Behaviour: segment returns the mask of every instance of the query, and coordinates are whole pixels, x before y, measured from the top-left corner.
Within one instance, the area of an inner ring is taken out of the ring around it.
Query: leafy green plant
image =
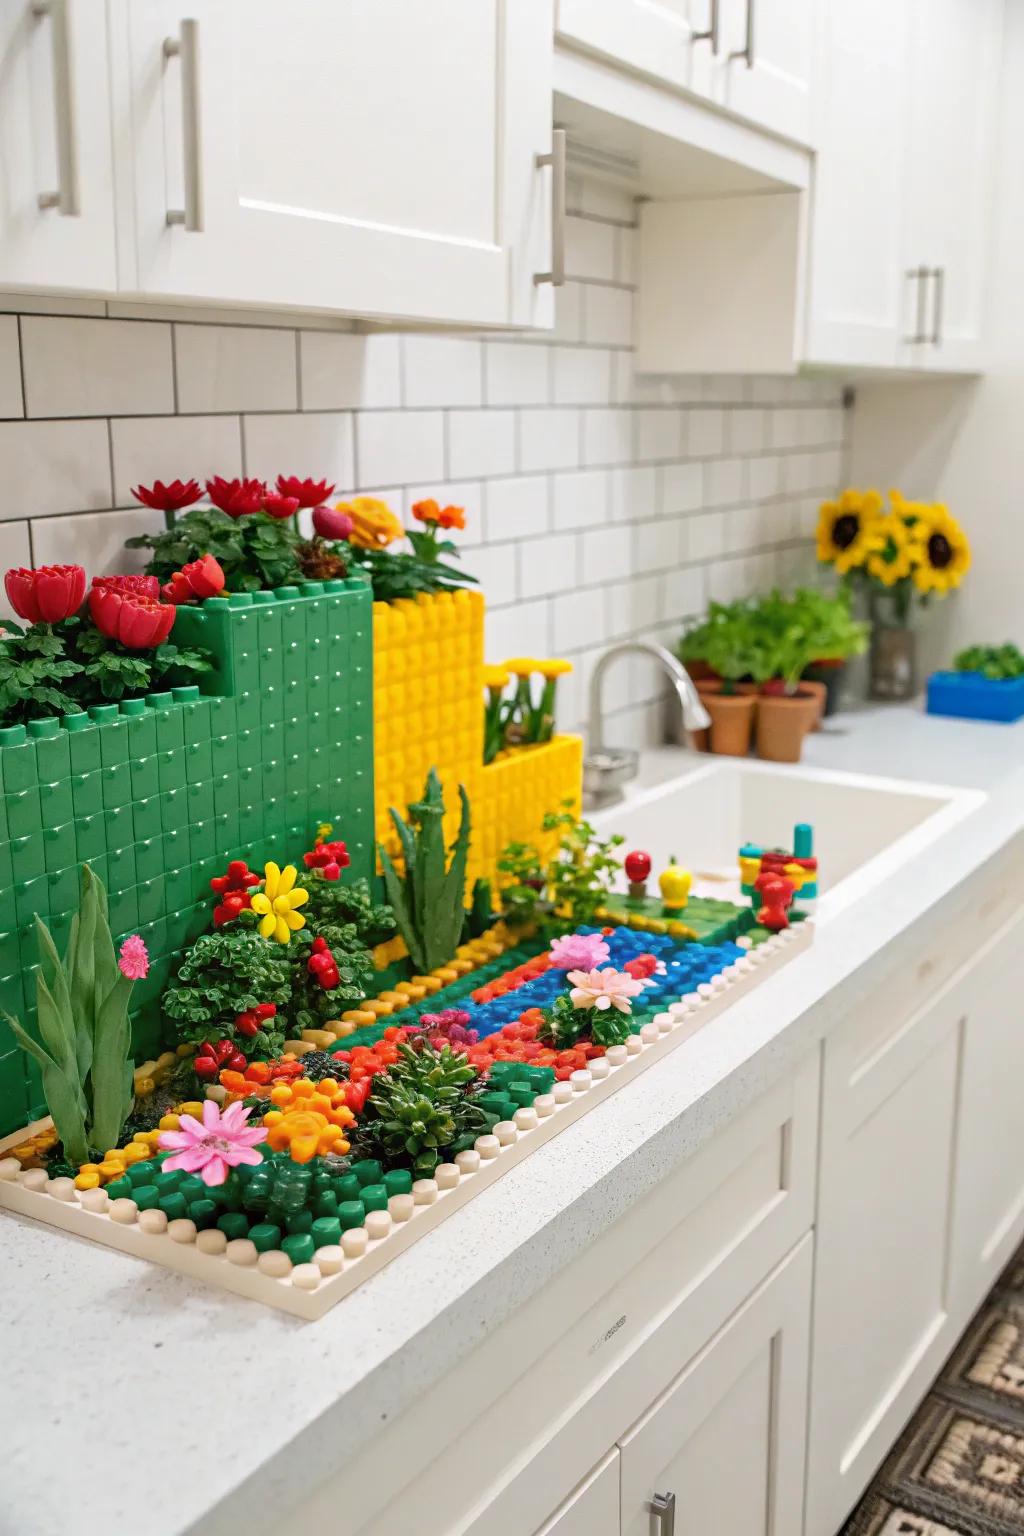
[[[477,579],[468,573],[437,560],[425,560],[415,553],[395,552],[385,549],[371,549],[350,545],[349,552],[353,569],[362,570],[370,578],[375,601],[390,602],[422,593],[429,594],[477,584]]]
[[[3,625],[7,633],[0,640],[0,727],[18,724],[33,719],[80,711],[73,682],[84,670],[81,664],[67,656],[63,635],[50,626],[32,626],[26,633],[6,619]]]
[[[462,1138],[479,1135],[491,1125],[488,1117],[467,1091],[478,1076],[463,1054],[446,1045],[438,1049],[419,1041],[415,1047],[406,1043],[398,1047],[399,1061],[373,1079],[373,1086],[358,1127],[357,1140],[361,1155],[377,1153],[383,1161],[411,1168],[418,1177],[430,1177],[446,1151]]]
[[[280,1010],[290,1004],[297,953],[293,947],[262,938],[255,930],[255,916],[245,911],[234,923],[199,938],[183,958],[175,983],[164,992],[163,1007],[182,1041],[199,1041],[229,1031],[237,1014],[257,1007],[261,1003],[274,1003]],[[244,1042],[248,1055],[269,1056],[279,1051],[285,1037],[282,1028],[262,1029]]]
[[[40,960],[36,978],[38,1023],[41,1045],[13,1017],[4,1016],[19,1045],[40,1064],[45,1098],[67,1158],[75,1166],[119,1144],[120,1133],[133,1104],[131,1036],[128,1008],[134,980],[120,968],[109,926],[105,886],[87,865],[83,865],[79,909],[73,917],[67,953],[62,961],[47,925],[37,916],[35,920]]]
[[[1024,675],[1024,655],[1013,643],[1007,642],[1000,647],[981,645],[966,648],[955,656],[953,665],[956,670],[980,673],[991,680],[1010,680]]]
[[[362,1000],[366,995],[374,974],[373,957],[362,941],[356,923],[339,924],[319,922],[308,925],[287,947],[294,955],[291,1002],[289,1006],[290,1020],[294,1032],[321,1027],[325,1021],[338,1018],[345,1007]],[[321,937],[328,946],[338,972],[338,982],[330,988],[324,988],[308,967],[311,942]]]
[[[370,949],[391,939],[396,931],[395,914],[387,903],[374,903],[367,879],[359,879],[347,884],[339,880],[327,880],[319,870],[306,871],[301,882],[309,892],[309,899],[305,909],[307,924],[314,936],[325,933],[325,925],[337,927],[353,924],[359,945]]]
[[[608,839],[601,839],[593,826],[575,814],[572,800],[567,800],[560,811],[546,813],[542,823],[542,831],[559,833],[558,852],[547,868],[546,877],[549,899],[556,914],[575,925],[590,924],[609,893],[620,868],[614,852],[626,839],[617,833]]]
[[[788,596],[776,590],[762,596],[726,604],[710,603],[706,618],[683,634],[678,653],[683,661],[702,660],[723,679],[723,692],[730,693],[738,680],[748,678],[763,685],[780,680],[785,692],[793,692],[811,662],[844,659],[866,649],[869,626],[853,618],[849,593],[845,589],[834,595],[812,588],[799,588]]]
[[[493,905],[493,898],[491,881],[479,877],[473,884],[470,905],[466,910],[463,934],[464,939],[480,937],[492,927],[498,918]]]
[[[379,847],[387,895],[398,928],[418,972],[429,972],[451,959],[460,941],[464,915],[464,896],[470,828],[470,805],[465,789],[460,785],[461,816],[458,834],[452,846],[450,863],[446,863],[443,826],[444,807],[442,786],[435,768],[429,769],[423,799],[408,806],[411,827],[392,806],[390,814],[402,847],[405,873],[401,876],[386,849]]]
[[[166,583],[174,571],[207,553],[213,556],[224,570],[227,591],[242,592],[269,589],[305,579],[300,560],[301,541],[293,518],[281,519],[259,510],[234,517],[214,507],[196,507],[181,515],[169,529],[135,536],[126,541],[127,548],[144,548],[151,552],[146,571]]]
[[[496,864],[499,873],[509,878],[500,890],[503,919],[509,927],[525,927],[536,922],[541,915],[541,904],[545,889],[546,881],[540,853],[534,845],[522,842],[513,842],[505,846]]]

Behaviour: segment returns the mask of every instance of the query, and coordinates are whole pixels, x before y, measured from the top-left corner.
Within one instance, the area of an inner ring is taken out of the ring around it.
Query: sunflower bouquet
[[[892,616],[901,626],[907,626],[915,597],[925,605],[934,594],[942,596],[959,586],[971,563],[970,545],[960,525],[944,505],[907,501],[897,489],[890,492],[888,508],[877,490],[846,489],[837,500],[821,504],[817,534],[817,560],[832,565],[847,587],[862,587],[870,598],[890,604]]]

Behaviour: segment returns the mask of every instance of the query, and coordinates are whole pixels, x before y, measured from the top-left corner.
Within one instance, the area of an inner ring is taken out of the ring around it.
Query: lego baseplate
[[[364,1226],[343,1232],[341,1246],[317,1249],[313,1262],[293,1266],[281,1252],[258,1254],[249,1239],[230,1241],[216,1228],[197,1232],[192,1222],[169,1222],[161,1210],[139,1210],[131,1199],[110,1200],[104,1189],[77,1191],[71,1178],[49,1179],[44,1169],[22,1171],[16,1159],[0,1155],[0,1207],[147,1260],[308,1320],[315,1320],[502,1175],[675,1048],[812,942],[813,922],[807,921],[761,942],[715,978],[642,1025],[640,1032],[564,1080],[476,1141],[475,1148],[458,1154],[453,1163],[440,1165],[433,1178],[415,1182],[411,1193],[391,1196],[387,1209],[369,1212]],[[0,1145],[0,1153],[29,1134],[23,1130]]]

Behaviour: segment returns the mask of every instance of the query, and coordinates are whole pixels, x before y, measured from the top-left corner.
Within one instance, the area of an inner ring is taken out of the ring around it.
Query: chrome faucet
[[[622,797],[623,785],[638,774],[639,752],[631,748],[608,748],[604,742],[603,683],[610,664],[621,656],[634,653],[649,656],[658,662],[674,687],[680,703],[684,730],[688,735],[709,726],[710,718],[688,673],[680,661],[659,643],[642,641],[628,641],[612,647],[601,656],[592,673],[589,692],[588,750],[584,759],[583,787],[587,806],[609,805]]]

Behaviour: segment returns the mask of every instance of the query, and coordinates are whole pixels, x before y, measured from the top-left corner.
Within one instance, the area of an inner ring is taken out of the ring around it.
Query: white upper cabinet
[[[959,371],[983,365],[984,303],[989,260],[1002,0],[828,0],[820,57],[820,118],[811,230],[806,359],[814,363]]]
[[[481,324],[547,324],[552,310],[550,288],[533,283],[534,273],[551,269],[552,170],[535,162],[551,149],[552,0],[433,0],[429,6],[402,0],[305,0],[297,7],[261,0],[148,0],[144,5],[111,0],[115,40],[114,142],[122,195],[123,290],[143,295]]]
[[[106,8],[103,0],[48,0],[36,7],[31,0],[0,0],[0,284],[9,287],[112,291],[117,287],[108,83]]]
[[[906,269],[921,275],[908,280],[906,334],[925,338],[906,345],[900,360],[910,366],[937,370],[978,368],[983,362],[985,306],[992,217],[1003,0],[928,0],[916,8],[909,72],[909,141],[904,252]],[[918,284],[924,325],[918,329]]]
[[[691,93],[772,132],[805,144],[811,140],[811,86],[816,18],[819,0],[559,0],[558,29],[564,39],[668,85]]]

